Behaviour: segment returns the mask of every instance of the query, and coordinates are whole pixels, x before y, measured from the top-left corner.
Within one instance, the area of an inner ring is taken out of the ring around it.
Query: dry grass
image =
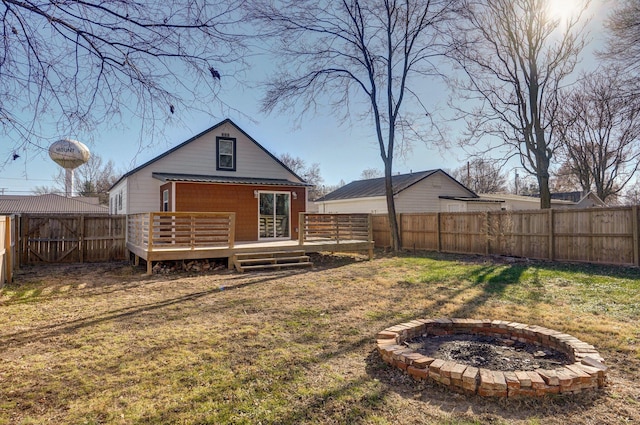
[[[540,263],[497,264],[479,259],[432,255],[421,257],[379,258],[371,262],[352,256],[318,258],[313,270],[270,272],[241,275],[229,272],[199,275],[142,276],[143,270],[120,264],[58,266],[31,268],[19,272],[16,284],[3,288],[0,305],[0,424],[54,423],[121,424],[161,423],[210,424],[473,424],[495,423],[550,424],[575,424],[630,423],[640,421],[639,332],[640,279],[637,270],[581,266],[557,266]],[[379,330],[411,318],[445,316],[505,319],[560,329],[597,346],[610,365],[610,386],[601,392],[536,400],[495,400],[458,396],[434,385],[416,382],[383,364],[374,350],[374,336]]]

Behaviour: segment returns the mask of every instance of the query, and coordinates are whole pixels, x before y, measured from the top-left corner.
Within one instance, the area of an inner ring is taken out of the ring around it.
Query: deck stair
[[[301,267],[309,267],[313,265],[309,260],[309,256],[305,255],[305,250],[298,250],[294,251],[272,251],[248,253],[238,253],[233,256],[233,266],[240,272],[252,270],[262,270]]]

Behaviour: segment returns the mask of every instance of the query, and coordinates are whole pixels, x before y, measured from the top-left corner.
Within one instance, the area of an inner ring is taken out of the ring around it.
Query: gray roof
[[[151,176],[163,182],[177,181],[178,182],[195,182],[212,183],[235,184],[260,185],[277,186],[301,186],[299,187],[313,186],[309,184],[293,182],[285,179],[248,178],[246,177],[224,176],[213,176],[188,174],[166,173],[153,172]]]
[[[354,181],[324,196],[316,201],[326,201],[350,199],[385,196],[385,177]],[[396,195],[417,183],[439,172],[443,174],[468,191],[472,197],[477,198],[475,193],[460,183],[441,169],[436,169],[412,173],[392,176],[393,193]]]
[[[68,214],[109,214],[108,207],[86,202],[73,198],[69,198],[54,194],[46,194],[44,195],[0,195],[0,214],[41,214],[45,213]]]

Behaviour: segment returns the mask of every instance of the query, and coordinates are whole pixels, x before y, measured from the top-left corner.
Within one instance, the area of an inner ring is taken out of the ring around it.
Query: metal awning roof
[[[186,182],[209,183],[230,184],[253,185],[282,186],[293,186],[302,187],[313,186],[305,183],[294,182],[284,179],[253,178],[249,177],[223,176],[214,176],[187,174],[166,173],[153,172],[152,177],[164,182]]]

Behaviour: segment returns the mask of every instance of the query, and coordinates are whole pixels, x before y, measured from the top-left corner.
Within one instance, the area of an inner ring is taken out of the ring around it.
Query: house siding
[[[200,175],[278,179],[284,179],[296,182],[301,181],[257,145],[232,123],[225,123],[167,155],[153,162],[124,179],[118,186],[114,187],[110,192],[116,192],[121,185],[126,183],[129,202],[126,208],[118,212],[128,214],[148,212],[157,210],[161,202],[159,189],[163,182],[152,177],[152,173],[176,173]],[[236,139],[236,171],[216,170],[216,137],[222,137]]]
[[[360,213],[383,214],[387,212],[386,197],[371,197],[369,198],[363,198],[316,202],[317,208],[319,213]]]
[[[504,207],[502,203],[494,203],[472,202],[467,203],[467,207],[466,212],[477,212],[496,211],[500,211]]]
[[[305,187],[234,185],[230,185],[199,183],[183,183],[177,182],[175,190],[175,205],[176,211],[193,212],[236,212],[235,241],[258,241],[258,199],[254,196],[254,191],[268,191],[296,193],[297,199],[291,198],[290,218],[291,222],[291,239],[298,239],[299,213],[305,211]]]
[[[440,199],[441,195],[468,197],[470,193],[441,172],[438,172],[434,174],[401,192],[397,195],[396,206],[397,213],[415,213],[447,211],[448,204],[460,204],[457,208],[458,211],[466,211],[466,203],[459,201]]]
[[[443,172],[438,171],[417,182],[411,186],[403,190],[395,196],[396,213],[418,213],[447,211],[452,208],[457,211],[467,211],[467,203],[462,201],[440,199],[440,196],[452,196],[469,197],[473,194]],[[387,214],[386,197],[382,196],[332,200],[315,202],[319,213],[362,213]]]

